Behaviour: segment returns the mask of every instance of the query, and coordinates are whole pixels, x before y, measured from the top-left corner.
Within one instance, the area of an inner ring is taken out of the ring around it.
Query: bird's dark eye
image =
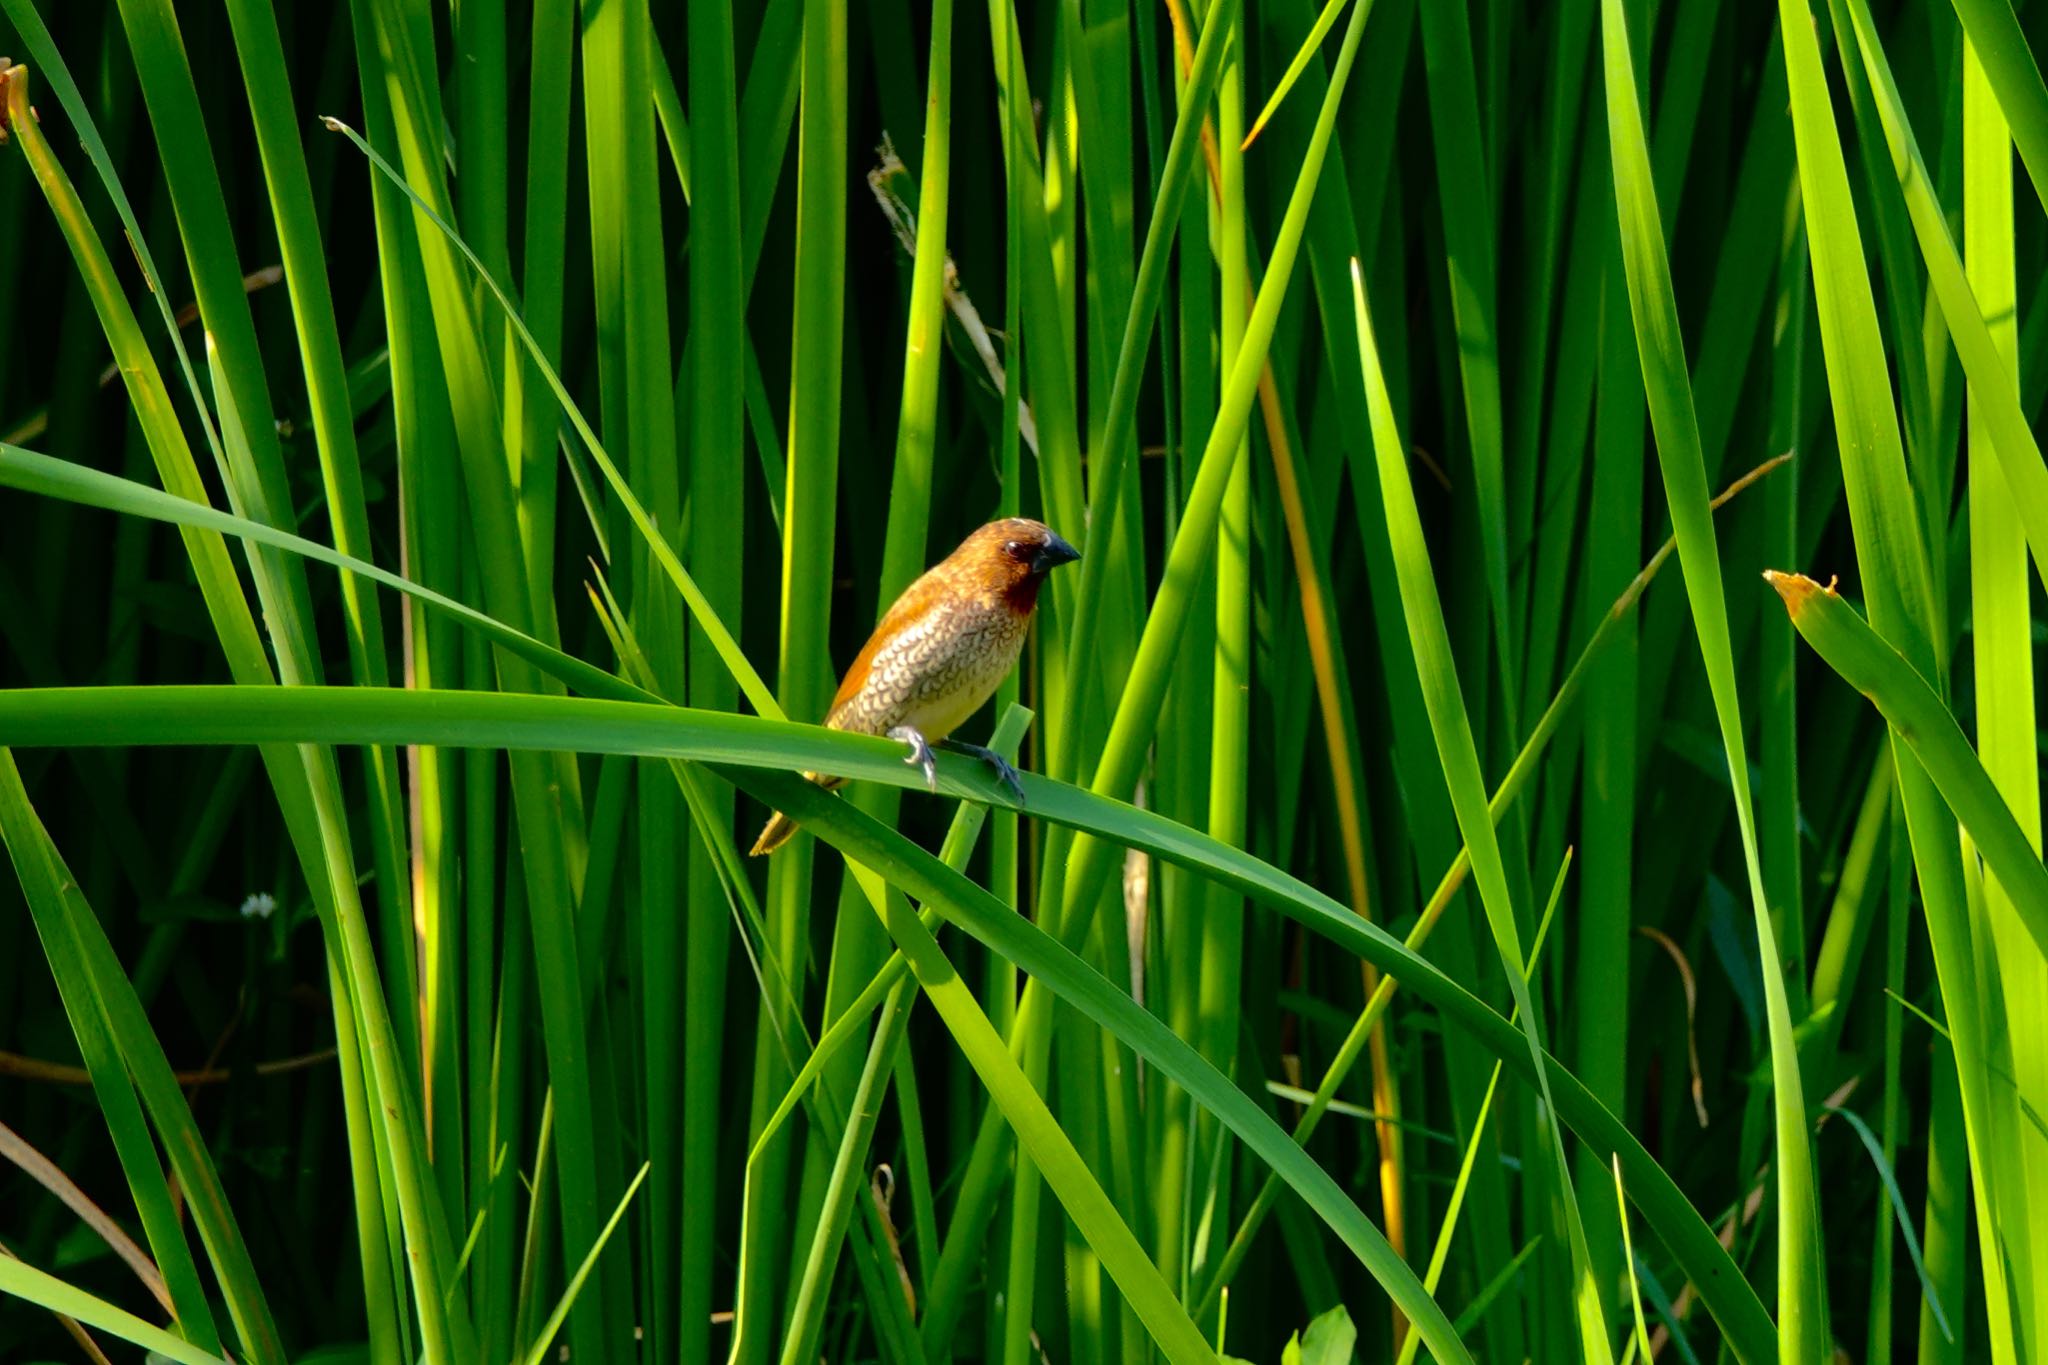
[[[1028,559],[1034,548],[1020,541],[1008,541],[1004,547],[1004,553],[1010,558],[1021,561]]]

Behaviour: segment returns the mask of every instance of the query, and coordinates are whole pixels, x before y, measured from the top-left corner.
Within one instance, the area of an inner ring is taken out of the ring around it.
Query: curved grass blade
[[[182,1365],[228,1365],[221,1357],[211,1355],[131,1314],[5,1254],[0,1254],[0,1292],[95,1327]]]
[[[1925,768],[1944,800],[1975,841],[1991,872],[2000,880],[2038,950],[2048,956],[2048,873],[1950,713],[1923,678],[1840,595],[1804,576],[1767,570],[1765,577],[1782,597],[1795,629],[1843,680],[1868,697]]]
[[[749,770],[726,770],[727,777],[800,818],[808,816],[816,833],[960,926],[1095,1020],[1178,1085],[1278,1171],[1349,1246],[1412,1321],[1440,1360],[1468,1360],[1448,1321],[1409,1269],[1341,1187],[1285,1135],[1276,1122],[1157,1018],[1045,932],[901,836],[814,787],[801,793],[792,778]],[[935,1005],[945,1012],[949,1005],[932,991],[932,974],[950,971],[922,924],[891,900],[890,927]],[[1020,1084],[1024,1078],[991,1028],[988,1034]],[[1025,1096],[1036,1103],[1036,1092],[1024,1085]],[[1003,1096],[983,1072],[999,1102]],[[1058,1188],[1050,1168],[1043,1173]]]
[[[1886,1159],[1879,1139],[1860,1116],[1846,1108],[1830,1105],[1825,1110],[1844,1119],[1851,1127],[1864,1147],[1880,1177],[1929,1308],[1945,1339],[1953,1343],[1955,1338],[1933,1283],[1926,1270],[1911,1216],[1891,1165]]]
[[[11,487],[83,505],[169,524],[215,531],[312,559],[398,591],[438,609],[573,688],[590,695],[657,703],[660,698],[591,664],[545,644],[469,606],[377,566],[293,534],[106,473],[0,443],[0,487]]]
[[[901,761],[901,746],[886,740],[745,716],[597,700],[532,695],[335,688],[162,687],[0,690],[0,745],[45,746],[282,742],[391,743],[615,753],[799,771],[832,771],[901,788],[922,783]],[[1161,816],[1026,772],[1024,810],[1038,819],[1094,834],[1217,879],[1296,921],[1342,949],[1369,959],[1527,1078],[1540,1074],[1521,1032],[1443,971],[1325,894],[1260,860]],[[1640,1142],[1565,1069],[1546,1053],[1540,1062],[1561,1118],[1602,1158],[1619,1152],[1633,1199],[1702,1297],[1741,1359],[1768,1359],[1775,1332],[1761,1303],[1709,1226]],[[1006,789],[974,759],[941,753],[937,766],[942,793],[1018,810]]]

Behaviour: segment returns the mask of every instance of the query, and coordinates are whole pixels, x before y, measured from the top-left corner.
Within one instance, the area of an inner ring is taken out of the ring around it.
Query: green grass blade
[[[124,1063],[122,1043],[97,989],[75,916],[88,913],[71,875],[30,803],[11,754],[0,753],[0,828],[47,959],[131,1193],[162,1284],[159,1294],[182,1328],[184,1344],[217,1353],[222,1345],[177,1210]]]
[[[698,0],[687,7],[686,57],[696,193],[690,216],[687,415],[690,501],[694,507],[743,507],[745,483],[743,395],[758,367],[742,368],[741,357],[752,353],[745,332],[736,56],[731,0]],[[684,1110],[692,1114],[716,1113],[722,1104],[730,931],[717,852],[708,837],[692,850],[686,873],[685,996],[683,1008]],[[720,1185],[722,1135],[714,1124],[685,1123],[679,1177],[684,1194],[678,1306],[680,1358],[694,1365],[710,1360],[719,1249],[716,1191]],[[722,570],[743,560],[743,518],[713,516],[693,520],[687,553],[719,620],[740,620],[744,577]],[[693,706],[723,711],[735,710],[740,688],[719,664],[718,644],[699,627],[689,635],[687,699]],[[717,834],[731,829],[731,797],[721,784],[705,784]]]
[[[1603,0],[1603,39],[1607,118],[1623,256],[1649,408],[1689,598],[1719,722],[1742,840],[1766,1000],[1776,1132],[1775,1176],[1778,1189],[1780,1351],[1786,1361],[1819,1365],[1827,1350],[1825,1269],[1807,1111],[1792,1018],[1773,918],[1763,883],[1746,747],[1720,563],[1683,344],[1641,116],[1627,29],[1619,0]]]
[[[1880,1141],[1861,1117],[1849,1110],[1829,1105],[1827,1110],[1848,1122],[1879,1172],[1888,1200],[1929,1308],[1943,1336],[1953,1343],[1954,1336],[1934,1285],[1927,1273],[1909,1213],[1891,1163],[1887,1161]]]
[[[1108,407],[1091,466],[1088,536],[1079,542],[1084,550],[1067,648],[1070,659],[1095,659],[1102,647],[1100,617],[1113,590],[1112,568],[1130,569],[1123,555],[1112,553],[1109,532],[1126,497],[1125,483],[1135,455],[1134,427],[1152,326],[1160,306],[1174,235],[1188,191],[1210,99],[1217,88],[1240,0],[1219,0],[1208,16],[1185,87],[1137,269],[1130,306],[1121,335]],[[1074,778],[1084,772],[1077,762],[1084,731],[1078,714],[1054,731],[1050,773]],[[1092,689],[1077,688],[1076,705],[1089,699]]]
[[[1878,43],[1867,3],[1846,0],[1857,46],[1892,159],[1930,277],[1932,290],[1970,383],[1972,432],[1982,429],[2004,479],[2005,502],[2024,528],[2041,581],[2048,584],[2048,467],[2019,403],[2015,367],[2003,358],[1986,320],[1987,313],[1972,289],[1913,134],[1889,66]],[[2011,329],[2010,300],[1990,316],[2002,316]]]
[[[2048,206],[2048,89],[2009,0],[1953,0],[1953,7],[1993,90],[2016,147],[2043,204]]]
[[[1406,619],[1431,723],[1460,831],[1464,835],[1487,920],[1518,1011],[1522,1036],[1537,1077],[1561,1189],[1568,1192],[1571,1185],[1547,1071],[1541,1067],[1542,1042],[1525,975],[1526,967],[1500,849],[1490,816],[1479,761],[1452,657],[1441,605],[1407,469],[1408,452],[1396,425],[1372,328],[1361,269],[1354,260],[1352,274],[1355,318],[1364,384],[1373,419],[1375,452]],[[1565,1193],[1563,1214],[1572,1248],[1572,1273],[1581,1347],[1589,1361],[1612,1359],[1604,1305],[1593,1281],[1577,1202]]]
[[[719,655],[759,714],[779,716],[782,712],[691,575],[685,569],[595,435],[550,362],[499,283],[484,268],[480,259],[438,211],[354,130],[331,117],[325,125],[349,138],[377,169],[412,200],[416,212],[463,255],[501,307],[601,471],[659,565],[689,605],[695,621],[717,645]]]
[[[825,795],[774,781],[777,803],[798,816],[807,815],[845,851],[964,927],[1033,977],[1057,986],[1062,996],[1103,1024],[1215,1114],[1288,1180],[1346,1241],[1417,1326],[1440,1360],[1466,1359],[1447,1321],[1409,1270],[1332,1179],[1301,1152],[1268,1116],[1128,995],[994,898],[894,834]],[[892,898],[891,928],[920,982],[942,1011],[948,1005],[932,988],[949,974],[913,916],[897,911]],[[1111,1269],[1119,1284],[1156,1334],[1160,1327],[1127,1278],[1136,1272]],[[994,1044],[1027,1102],[1037,1098],[991,1029],[986,1041]],[[1027,1144],[1032,1139],[987,1070],[984,1079]],[[748,786],[772,787],[760,777],[735,771],[731,776]],[[1063,1189],[1060,1198],[1078,1224],[1084,1216]],[[1112,1256],[1089,1230],[1090,1241],[1109,1265]],[[1157,1274],[1133,1241],[1128,1251],[1138,1253],[1150,1277]],[[1060,1177],[1040,1161],[1048,1182],[1060,1189]],[[948,1018],[963,1046],[981,1045],[961,1036],[958,1021]]]
[[[1502,1064],[1497,1062],[1494,1066],[1464,1149],[1424,1278],[1424,1287],[1432,1294],[1437,1293],[1463,1206],[1499,1083]],[[1571,853],[1568,849],[1531,944],[1529,970],[1525,975],[1532,975],[1542,952],[1570,866]],[[1417,1334],[1407,1333],[1402,1341],[1396,1365],[1411,1365],[1422,1342]],[[1618,1157],[1615,1164],[1619,1189]]]
[[[0,1255],[0,1292],[101,1329],[129,1343],[183,1365],[226,1365],[221,1357],[194,1348],[190,1344],[98,1298],[7,1255]]]
[[[1456,352],[1477,509],[1487,595],[1491,611],[1495,665],[1504,683],[1509,732],[1516,732],[1517,627],[1508,607],[1508,521],[1499,347],[1495,213],[1490,187],[1488,148],[1483,144],[1469,18],[1466,6],[1423,3],[1420,9],[1432,138],[1442,216]],[[1503,148],[1491,148],[1496,172]]]
[[[400,576],[307,539],[142,485],[12,446],[0,445],[0,485],[137,517],[235,536],[336,567],[356,576],[403,593],[448,615],[495,644],[523,657],[571,688],[591,695],[652,702],[656,695],[522,633],[471,607]]]
[[[1979,848],[1990,871],[2006,889],[2036,951],[2048,956],[2048,872],[1946,707],[1897,649],[1883,640],[1841,596],[1803,576],[1772,571],[1766,577],[1781,596],[1795,628],[1822,659],[1853,688],[1867,696],[1905,742]]]
[[[414,743],[611,753],[838,773],[900,787],[922,784],[893,742],[756,718],[670,707],[525,694],[427,693],[347,688],[164,687],[0,690],[0,746],[249,743],[255,742]],[[1432,964],[1314,888],[1245,853],[1160,816],[1025,772],[1025,808],[1035,818],[1094,833],[1221,880],[1389,973],[1524,1076],[1537,1077],[1524,1034]],[[1546,1056],[1540,1064],[1561,1118],[1604,1157],[1619,1151],[1634,1200],[1744,1358],[1767,1358],[1775,1335],[1762,1306],[1700,1215],[1641,1144],[1562,1067]],[[1014,809],[1006,790],[972,758],[939,756],[940,791]],[[807,796],[793,781],[768,795],[796,812]]]
[[[526,1365],[543,1365],[550,1353],[549,1349],[596,1262],[640,1187],[649,1174],[650,1166],[644,1162],[639,1171],[628,1185],[615,1210],[569,1280],[560,1300],[536,1336],[526,1358]]]
[[[1318,52],[1322,42],[1342,12],[1347,0],[1327,0],[1314,23],[1242,142],[1242,149],[1248,150],[1291,90],[1303,71]]]
[[[1616,1201],[1621,1210],[1621,1225],[1623,1236],[1623,1249],[1628,1269],[1631,1302],[1633,1309],[1634,1335],[1630,1343],[1631,1358],[1647,1362],[1651,1359],[1650,1339],[1641,1304],[1641,1296],[1637,1284],[1635,1258],[1626,1210],[1626,1197],[1620,1167],[1618,1161],[1613,1164],[1613,1172]]]

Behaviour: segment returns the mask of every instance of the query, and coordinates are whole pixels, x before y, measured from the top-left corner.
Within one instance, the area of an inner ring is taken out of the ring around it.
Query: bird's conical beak
[[[1043,573],[1059,566],[1079,559],[1081,554],[1057,534],[1049,534],[1034,558],[1033,567],[1037,572]]]

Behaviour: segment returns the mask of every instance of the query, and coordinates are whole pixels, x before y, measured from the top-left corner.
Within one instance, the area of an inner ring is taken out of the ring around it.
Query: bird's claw
[[[1012,763],[1002,755],[984,746],[949,739],[941,741],[941,746],[977,759],[990,767],[997,778],[1010,790],[1020,808],[1025,804],[1025,794],[1018,771]]]
[[[922,770],[929,790],[936,793],[936,764],[932,748],[922,733],[911,726],[898,726],[888,732],[888,737],[906,744],[911,751],[904,761],[906,765],[918,767]]]

